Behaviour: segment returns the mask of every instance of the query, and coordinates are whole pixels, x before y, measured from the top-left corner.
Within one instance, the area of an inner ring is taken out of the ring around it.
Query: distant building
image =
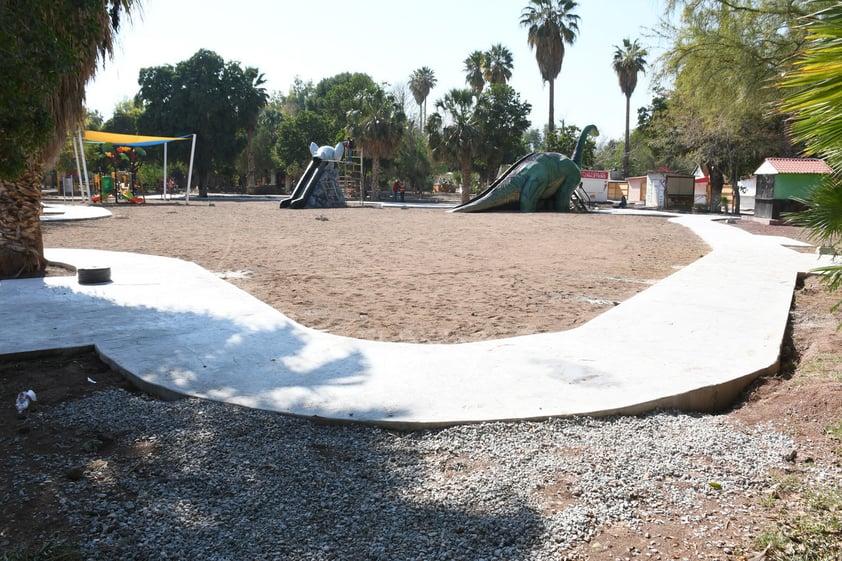
[[[794,198],[806,199],[812,189],[820,184],[825,176],[831,174],[832,170],[823,160],[814,158],[767,158],[754,173],[756,177],[755,216],[761,218],[776,220],[780,219],[784,213],[802,210],[804,206]]]

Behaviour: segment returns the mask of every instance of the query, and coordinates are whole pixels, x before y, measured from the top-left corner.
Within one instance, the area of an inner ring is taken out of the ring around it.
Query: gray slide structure
[[[330,163],[329,161],[325,161],[314,157],[299,180],[290,197],[280,201],[280,208],[292,208],[297,209],[304,208],[314,188],[319,182],[323,173]]]

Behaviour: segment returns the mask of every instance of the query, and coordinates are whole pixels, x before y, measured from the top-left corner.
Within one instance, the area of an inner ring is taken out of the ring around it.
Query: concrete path
[[[687,215],[669,218],[695,231],[713,248],[709,254],[584,325],[569,331],[462,344],[415,344],[368,341],[332,335],[305,327],[195,264],[175,259],[115,252],[65,249],[47,249],[47,258],[81,267],[110,266],[113,282],[101,285],[79,285],[75,276],[0,281],[0,354],[94,345],[104,359],[136,380],[140,387],[166,397],[189,395],[302,416],[369,423],[400,428],[417,428],[487,420],[539,419],[553,416],[631,414],[659,408],[710,411],[727,407],[752,378],[776,369],[797,273],[828,263],[813,253],[799,253],[780,244],[798,242],[753,235],[702,216]]]

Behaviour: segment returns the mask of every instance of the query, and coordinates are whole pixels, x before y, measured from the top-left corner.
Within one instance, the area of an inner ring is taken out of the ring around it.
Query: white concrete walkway
[[[276,310],[194,264],[175,259],[103,251],[48,249],[48,258],[82,267],[111,266],[112,283],[81,286],[73,276],[0,281],[0,354],[94,345],[104,359],[133,377],[144,388],[167,397],[190,395],[291,414],[406,428],[416,428],[477,421],[642,412],[660,407],[707,411],[725,408],[756,375],[776,369],[797,273],[822,265],[816,254],[796,252],[781,245],[781,239],[753,235],[702,216],[689,215],[670,218],[696,231],[713,249],[711,253],[575,330],[464,344],[415,344],[366,341],[323,333],[295,323]]]

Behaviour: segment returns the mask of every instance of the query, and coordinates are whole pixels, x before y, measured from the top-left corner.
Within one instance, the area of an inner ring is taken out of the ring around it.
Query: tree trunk
[[[718,167],[709,164],[709,176],[711,192],[710,212],[719,212],[721,203],[722,193],[722,189],[724,185],[724,178],[723,174]]]
[[[630,113],[630,94],[626,94],[625,121],[625,139],[623,159],[623,177],[624,179],[629,177],[630,135],[629,125]]]
[[[0,179],[0,278],[14,278],[22,276],[37,276],[45,271],[47,262],[44,256],[40,219],[41,211],[41,187],[42,169],[40,165],[33,165],[23,176],[11,181]]]
[[[246,190],[247,194],[254,194],[256,188],[255,173],[255,162],[253,145],[254,131],[249,129],[247,132],[247,181]]]
[[[465,203],[469,201],[471,197],[471,158],[462,158],[461,165],[462,182],[461,191],[461,202]]]
[[[378,156],[373,156],[372,159],[371,192],[370,195],[373,202],[379,201],[380,197],[379,188],[379,181],[380,159]]]
[[[554,125],[554,79],[549,79],[549,110],[548,131],[550,132],[554,131],[555,126]]]

